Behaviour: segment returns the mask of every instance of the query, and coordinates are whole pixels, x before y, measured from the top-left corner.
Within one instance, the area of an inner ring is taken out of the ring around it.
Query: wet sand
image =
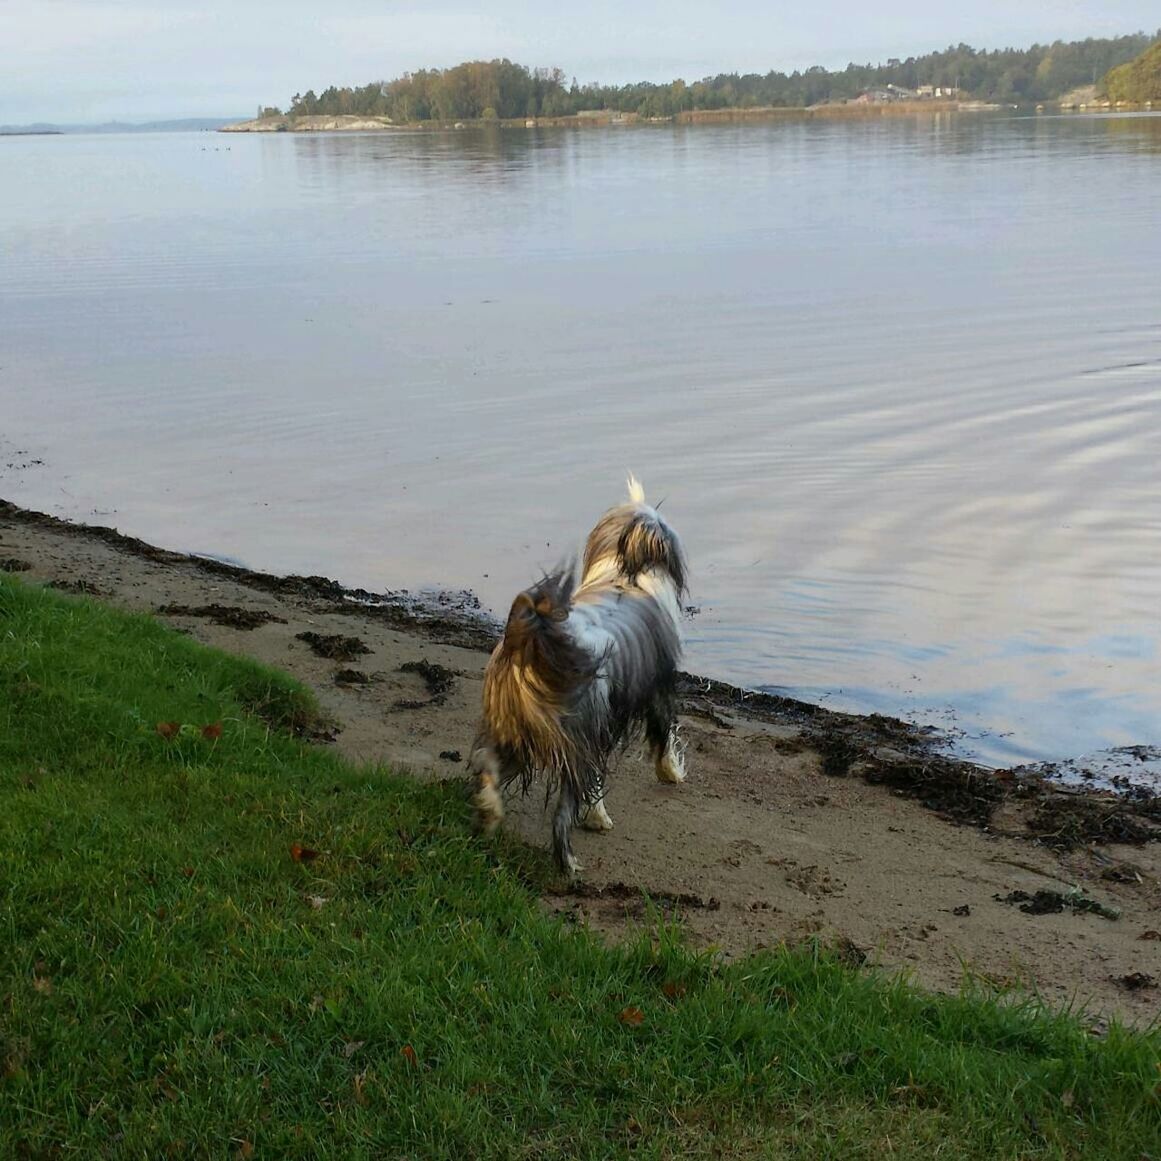
[[[1161,803],[1062,789],[1046,782],[938,756],[927,734],[894,719],[839,714],[794,700],[756,695],[688,674],[682,682],[682,732],[688,747],[689,780],[678,787],[659,784],[634,747],[613,774],[607,802],[616,827],[609,833],[578,832],[574,843],[586,872],[545,897],[545,907],[614,935],[648,920],[644,891],[666,912],[681,916],[695,942],[730,954],[816,935],[838,942],[852,960],[905,969],[927,987],[955,989],[965,968],[1001,986],[1021,981],[1053,1004],[1082,1004],[1092,1013],[1145,1024],[1161,1011]],[[104,529],[71,524],[0,502],[0,568],[23,578],[156,616],[207,644],[278,666],[312,687],[335,726],[333,744],[355,761],[382,761],[422,778],[458,776],[476,727],[482,671],[496,630],[466,591],[422,607],[403,594],[356,593],[324,578],[277,577],[164,550]],[[532,842],[547,845],[548,818],[539,795],[511,807],[508,823]]]

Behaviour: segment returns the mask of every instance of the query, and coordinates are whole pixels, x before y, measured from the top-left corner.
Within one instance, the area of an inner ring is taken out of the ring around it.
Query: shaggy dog
[[[618,748],[642,727],[660,780],[676,784],[685,778],[683,755],[677,741],[675,679],[681,652],[680,599],[686,587],[686,567],[680,540],[656,509],[646,504],[641,484],[629,477],[629,500],[605,513],[587,538],[579,584],[572,567],[553,573],[515,598],[501,639],[490,658],[484,677],[482,722],[469,761],[469,773],[476,777],[474,804],[480,828],[489,833],[503,820],[502,790],[517,781],[526,793],[537,772],[560,789],[553,827],[553,851],[562,871],[573,872],[581,868],[571,851],[570,832],[584,806],[588,808],[585,826],[606,831],[613,826],[603,803],[607,767]]]

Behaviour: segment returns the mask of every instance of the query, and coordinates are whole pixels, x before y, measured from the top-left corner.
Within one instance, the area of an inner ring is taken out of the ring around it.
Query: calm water
[[[836,707],[889,711],[960,731],[959,747],[999,764],[1161,739],[1161,118],[1015,118],[968,115],[920,120],[387,136],[113,136],[0,139],[0,495],[36,509],[107,524],[168,546],[231,557],[268,570],[324,573],[369,588],[469,585],[494,609],[576,543],[632,467],[685,535],[695,569],[690,667],[738,682],[794,692]]]

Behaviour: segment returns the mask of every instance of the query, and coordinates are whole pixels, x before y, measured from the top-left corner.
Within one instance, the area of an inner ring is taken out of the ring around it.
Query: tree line
[[[1111,100],[1141,103],[1148,101],[1161,101],[1161,41],[1135,59],[1110,71],[1104,82],[1105,91]]]
[[[294,94],[287,115],[352,115],[386,117],[403,122],[568,116],[592,110],[610,110],[650,117],[668,117],[685,111],[772,106],[796,107],[852,98],[867,90],[892,85],[914,90],[924,85],[957,88],[961,94],[983,100],[1018,103],[1053,100],[1079,86],[1095,83],[1116,67],[1130,62],[1161,36],[1161,29],[1154,37],[1143,34],[1036,46],[1026,49],[977,50],[963,43],[942,51],[876,65],[851,63],[844,70],[830,71],[818,66],[791,73],[726,73],[689,83],[679,79],[667,84],[644,82],[621,85],[581,84],[558,69],[530,68],[505,59],[467,62],[445,69],[427,69],[356,88],[331,86],[321,93]],[[267,106],[263,115],[279,115],[280,110]]]

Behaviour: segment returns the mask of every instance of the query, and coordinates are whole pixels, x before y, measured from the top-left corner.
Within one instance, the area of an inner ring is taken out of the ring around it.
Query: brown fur
[[[562,725],[571,695],[591,680],[597,664],[560,627],[567,616],[571,577],[550,577],[515,597],[502,640],[493,653],[485,673],[483,696],[484,719],[488,722],[492,742],[509,767],[516,766],[526,782],[536,769],[557,772],[572,758],[572,743]]]

